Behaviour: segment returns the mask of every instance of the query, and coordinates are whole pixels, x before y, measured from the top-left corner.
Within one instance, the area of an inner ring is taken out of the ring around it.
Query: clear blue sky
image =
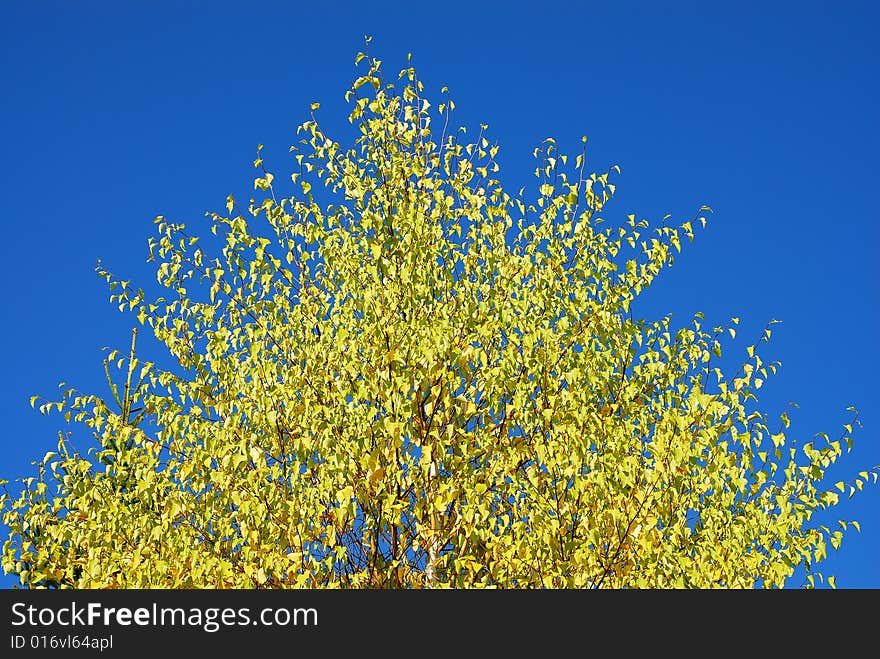
[[[649,316],[672,311],[675,324],[684,324],[696,310],[718,324],[735,315],[743,317],[739,352],[771,317],[782,320],[764,357],[783,360],[782,372],[762,389],[762,408],[777,415],[797,401],[792,428],[799,439],[823,430],[837,436],[852,404],[862,409],[863,430],[856,435],[856,447],[834,474],[843,477],[880,463],[880,397],[878,393],[878,154],[878,12],[874,3],[826,2],[689,3],[603,2],[282,3],[108,2],[7,2],[0,15],[0,104],[3,264],[0,382],[0,478],[30,475],[30,463],[54,447],[60,418],[43,418],[27,405],[30,394],[54,396],[62,379],[81,390],[106,393],[101,346],[126,349],[133,320],[108,305],[106,288],[92,271],[99,256],[117,274],[143,285],[155,281],[145,251],[156,214],[198,224],[205,210],[221,210],[227,194],[248,198],[255,145],[263,142],[266,164],[281,177],[290,166],[287,150],[312,101],[320,101],[324,126],[344,125],[343,93],[356,75],[353,60],[365,34],[374,35],[373,52],[395,73],[410,52],[429,93],[449,85],[460,123],[476,128],[483,121],[500,144],[504,179],[516,189],[529,181],[532,148],[551,135],[570,153],[578,152],[580,135],[589,135],[589,162],[599,170],[619,163],[618,194],[605,215],[622,220],[630,211],[658,221],[667,212],[684,221],[704,202],[715,209],[708,228],[648,294],[638,310]],[[843,587],[880,587],[880,488],[872,487],[839,508],[839,515],[862,522],[862,535],[851,532],[825,565]]]

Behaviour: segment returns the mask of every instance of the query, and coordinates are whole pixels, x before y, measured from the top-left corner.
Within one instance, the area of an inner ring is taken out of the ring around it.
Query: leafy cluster
[[[111,299],[152,333],[177,363],[167,370],[130,354],[108,358],[127,375],[122,393],[112,385],[113,400],[66,390],[61,400],[41,405],[88,429],[96,444],[81,454],[66,433],[16,495],[3,495],[4,521],[10,529],[1,564],[27,587],[779,587],[802,565],[811,585],[829,544],[837,548],[843,533],[811,522],[814,511],[837,504],[839,492],[822,485],[825,471],[851,443],[852,423],[840,439],[796,446],[786,435],[787,415],[776,430],[754,406],[757,391],[778,365],[763,362],[754,345],[734,376],[722,374],[718,360],[726,333],[734,338],[737,324],[706,329],[701,314],[676,331],[667,317],[654,322],[633,318],[632,305],[706,219],[655,227],[633,215],[614,227],[599,216],[614,191],[613,172],[587,174],[583,153],[570,162],[549,138],[536,150],[538,190],[532,201],[505,191],[498,179],[497,148],[481,133],[470,143],[463,129],[447,134],[453,101],[431,106],[412,67],[404,69],[395,84],[384,81],[379,61],[360,53],[363,72],[346,96],[359,137],[348,149],[323,132],[315,114],[298,128],[292,194],[282,199],[258,152],[254,187],[263,196],[241,209],[230,196],[224,213],[209,213],[211,236],[201,240],[161,216],[149,251],[165,296],[152,298],[98,266],[111,287]],[[850,487],[859,488],[878,473],[862,472]]]

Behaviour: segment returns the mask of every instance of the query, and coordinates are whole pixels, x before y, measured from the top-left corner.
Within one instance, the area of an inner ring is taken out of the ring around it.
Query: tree
[[[686,327],[634,318],[632,305],[704,223],[705,206],[693,221],[655,227],[633,215],[613,227],[599,216],[614,192],[612,173],[586,173],[585,152],[570,161],[549,138],[536,150],[538,189],[532,201],[505,191],[496,176],[498,147],[481,133],[469,143],[463,130],[446,134],[454,104],[447,95],[434,112],[412,67],[402,70],[397,88],[383,79],[379,61],[359,53],[365,68],[346,95],[358,139],[347,149],[324,132],[314,113],[298,130],[292,196],[282,198],[257,149],[255,198],[243,209],[229,196],[225,213],[209,213],[211,235],[201,239],[160,215],[149,253],[167,297],[152,298],[99,266],[114,302],[148,328],[178,364],[165,369],[135,357],[134,336],[128,358],[111,353],[109,362],[127,373],[122,397],[108,374],[115,402],[73,390],[39,406],[89,430],[96,445],[81,454],[67,433],[16,495],[3,495],[4,521],[10,529],[2,566],[29,587],[780,587],[802,565],[812,586],[829,544],[837,548],[843,533],[818,524],[815,511],[838,504],[839,491],[859,489],[878,472],[863,472],[848,485],[823,486],[825,470],[850,446],[857,415],[839,440],[797,445],[786,435],[787,415],[775,433],[755,394],[778,365],[762,361],[755,344],[733,377],[721,371],[721,347],[740,321],[708,330],[700,313]]]

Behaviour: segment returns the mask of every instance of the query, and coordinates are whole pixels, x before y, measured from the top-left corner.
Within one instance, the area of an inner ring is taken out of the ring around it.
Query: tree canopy
[[[150,295],[99,266],[114,302],[167,350],[166,366],[137,358],[134,334],[130,350],[107,355],[108,397],[65,388],[60,400],[31,400],[74,426],[2,502],[8,533],[1,566],[28,587],[142,588],[147,587],[781,587],[801,566],[812,586],[829,546],[837,548],[850,521],[829,529],[817,514],[878,477],[877,470],[859,472],[850,482],[826,483],[825,471],[851,447],[857,412],[840,437],[799,443],[788,436],[787,414],[777,423],[757,407],[759,389],[778,367],[759,356],[771,325],[734,369],[721,360],[723,347],[736,336],[738,318],[715,328],[699,312],[685,325],[634,317],[633,303],[706,223],[704,206],[691,221],[650,223],[631,214],[617,223],[603,217],[619,169],[589,173],[584,152],[570,159],[548,138],[536,150],[535,191],[511,193],[499,181],[498,149],[482,126],[475,139],[450,127],[453,100],[430,104],[412,66],[388,82],[378,59],[359,53],[360,75],[346,94],[357,138],[347,147],[322,130],[316,102],[291,151],[295,164],[286,197],[257,151],[255,197],[243,206],[230,196],[222,212],[209,213],[210,236],[159,216],[150,249],[162,295]]]

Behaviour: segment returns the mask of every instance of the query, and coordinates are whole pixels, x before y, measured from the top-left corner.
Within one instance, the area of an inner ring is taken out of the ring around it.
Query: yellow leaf
[[[376,482],[384,478],[386,471],[385,467],[381,467],[374,470],[370,478],[370,485],[375,487]]]

